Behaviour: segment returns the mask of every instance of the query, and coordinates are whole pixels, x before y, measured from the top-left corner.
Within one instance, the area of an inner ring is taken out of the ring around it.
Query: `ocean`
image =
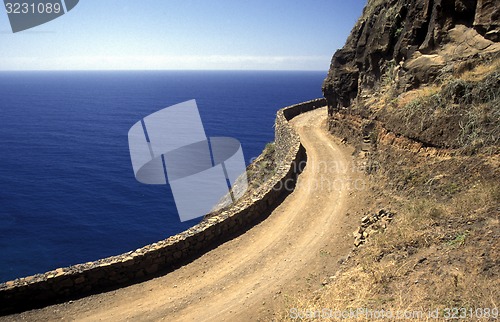
[[[322,96],[321,84],[327,72],[255,71],[184,71],[40,72],[0,72],[0,282],[123,253],[166,238],[195,225],[200,219],[180,222],[169,185],[144,185],[135,180],[128,147],[128,131],[133,124],[146,116],[163,108],[192,99],[196,99],[207,136],[224,136],[236,138],[241,142],[246,163],[250,163],[274,137],[275,112],[280,108]]]

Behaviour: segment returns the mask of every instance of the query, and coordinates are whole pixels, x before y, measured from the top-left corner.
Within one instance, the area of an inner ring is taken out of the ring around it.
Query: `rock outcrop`
[[[388,71],[403,90],[407,90],[435,80],[450,61],[459,61],[466,57],[497,51],[499,47],[500,35],[500,0],[369,0],[362,16],[353,29],[344,47],[336,52],[333,57],[328,75],[323,84],[323,93],[328,102],[330,115],[337,111],[350,106],[360,97],[367,95],[379,86]]]

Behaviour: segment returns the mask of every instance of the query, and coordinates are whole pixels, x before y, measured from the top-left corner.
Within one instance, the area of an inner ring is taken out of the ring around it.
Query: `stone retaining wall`
[[[288,107],[278,111],[275,126],[276,155],[279,166],[275,174],[264,184],[241,199],[231,208],[217,213],[189,229],[181,233],[158,242],[121,255],[105,258],[100,260],[58,269],[0,284],[0,313],[6,313],[80,297],[146,279],[175,268],[179,263],[191,259],[225,240],[242,232],[272,211],[283,196],[291,192],[289,188],[293,186],[306,158],[306,154],[298,136],[288,121],[300,114],[326,105],[326,99],[317,99]]]

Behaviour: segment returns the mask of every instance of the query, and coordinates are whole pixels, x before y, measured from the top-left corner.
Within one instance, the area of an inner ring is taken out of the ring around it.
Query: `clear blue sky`
[[[343,45],[350,31],[361,14],[366,0],[146,0],[82,0],[73,10],[58,19],[32,29],[15,34],[11,32],[5,8],[0,6],[0,70],[159,69],[314,70],[327,70],[332,54]]]

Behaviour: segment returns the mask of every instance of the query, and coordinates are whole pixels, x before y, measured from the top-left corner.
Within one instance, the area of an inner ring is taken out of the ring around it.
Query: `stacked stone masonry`
[[[277,205],[277,201],[289,192],[286,188],[291,186],[287,182],[295,182],[301,169],[299,165],[305,162],[306,154],[298,135],[289,124],[289,120],[300,114],[326,105],[326,99],[317,99],[284,108],[278,111],[275,124],[275,134],[276,156],[279,166],[276,172],[265,184],[248,194],[231,207],[205,219],[200,223],[181,233],[158,242],[124,254],[86,263],[58,269],[0,284],[0,313],[26,309],[35,306],[48,304],[79,297],[146,279],[173,268],[182,261],[202,253],[218,242],[239,233],[254,224]]]

